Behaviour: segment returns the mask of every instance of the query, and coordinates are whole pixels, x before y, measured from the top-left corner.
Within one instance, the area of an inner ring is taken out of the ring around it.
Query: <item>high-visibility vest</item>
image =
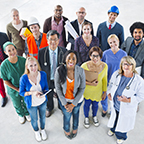
[[[38,50],[47,46],[48,46],[46,35],[47,34],[43,33],[42,36],[41,42],[39,48],[37,47],[35,39],[33,35],[34,34],[30,34],[27,38],[27,43],[29,54],[28,55],[29,57],[32,56],[36,58],[37,60],[38,58]]]

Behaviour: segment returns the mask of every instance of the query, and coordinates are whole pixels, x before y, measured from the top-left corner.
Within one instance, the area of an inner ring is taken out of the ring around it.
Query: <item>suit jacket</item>
[[[71,24],[75,30],[78,34],[79,36],[79,28],[77,19],[73,21],[72,20]],[[70,34],[69,32],[68,35],[68,42],[72,43],[71,44],[71,49],[74,49],[74,44],[75,40],[74,39]],[[87,22],[91,23],[92,27],[92,29],[91,34],[94,35],[93,26],[91,22],[85,19],[84,21]],[[83,34],[83,32],[80,33]]]
[[[43,32],[46,33],[50,30],[52,30],[51,24],[52,16],[50,17],[45,20],[43,28]],[[67,45],[66,38],[66,34],[64,26],[66,21],[69,19],[67,18],[63,16],[62,16],[64,21],[63,22],[63,28],[62,35],[64,42],[65,48]]]
[[[39,50],[38,55],[38,61],[41,67],[42,71],[45,71],[47,75],[48,86],[49,85],[50,87],[50,75],[51,71],[50,64],[49,49],[49,45],[48,47],[45,47]],[[62,64],[63,55],[65,54],[66,50],[66,48],[60,47],[58,47],[57,63],[57,68],[60,64],[61,62]]]
[[[85,76],[84,69],[76,65],[75,64],[74,79],[75,77],[74,85],[74,89],[73,93],[74,97],[74,101],[71,103],[76,106],[77,106],[78,103],[84,92],[85,88]],[[67,86],[67,82],[66,80],[64,84],[62,84],[60,83],[59,72],[58,74],[58,69],[57,67],[55,74],[55,85],[57,94],[62,104],[62,105],[66,105],[67,102],[66,101],[65,97]]]
[[[142,66],[141,67],[141,74],[140,74],[144,79],[144,42],[143,40],[139,47],[134,57],[134,58],[136,62],[136,67]],[[121,46],[121,50],[122,49],[127,52],[128,55],[131,48],[132,43],[134,39],[133,37],[128,37],[123,43]]]

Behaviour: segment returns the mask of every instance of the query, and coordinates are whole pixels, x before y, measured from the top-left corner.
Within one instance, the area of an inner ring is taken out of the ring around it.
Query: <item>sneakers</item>
[[[19,117],[19,122],[22,124],[26,123],[25,122],[25,118],[20,116]]]
[[[93,118],[93,122],[94,126],[98,127],[100,125],[98,120],[96,116],[94,117]]]
[[[40,134],[40,132],[39,131],[35,131],[35,137],[38,142],[40,142],[42,140]]]
[[[84,126],[85,128],[89,128],[90,124],[89,122],[89,118],[86,117],[84,120]]]
[[[26,119],[29,123],[31,120],[31,119],[30,115],[26,115],[28,116],[25,116]]]
[[[47,139],[47,135],[45,130],[43,130],[45,129],[41,130],[41,134],[42,140],[46,140]]]
[[[117,139],[117,144],[123,144],[124,140],[122,139]]]
[[[113,136],[114,134],[110,129],[108,132],[108,136]]]

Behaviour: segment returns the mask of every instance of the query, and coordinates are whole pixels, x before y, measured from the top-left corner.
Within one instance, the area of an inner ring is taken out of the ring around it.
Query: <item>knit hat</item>
[[[17,49],[16,47],[12,42],[8,41],[9,42],[5,42],[3,45],[3,49],[5,52],[5,48],[9,45],[12,45]]]
[[[111,12],[119,14],[119,10],[117,6],[112,6],[108,11],[109,14]]]
[[[40,25],[39,24],[38,20],[34,17],[30,17],[29,21],[28,22],[28,26],[36,24]]]

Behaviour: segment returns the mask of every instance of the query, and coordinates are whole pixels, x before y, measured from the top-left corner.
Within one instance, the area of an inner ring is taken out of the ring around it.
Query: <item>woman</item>
[[[41,70],[37,60],[33,57],[28,57],[26,61],[25,67],[25,71],[24,75],[20,78],[20,95],[23,96],[29,112],[31,117],[31,124],[35,132],[35,137],[37,141],[46,140],[47,138],[47,136],[45,130],[45,122],[46,104],[47,99],[46,95],[41,96],[41,94],[45,93],[47,90],[48,92],[47,76],[45,72],[41,71],[39,70]],[[37,111],[39,111],[40,123],[41,132],[39,130],[37,120],[38,120],[38,116]],[[39,134],[41,133],[41,135]]]
[[[108,84],[109,82],[109,81],[111,77],[111,76],[115,71],[119,69],[120,63],[122,57],[127,56],[127,53],[119,48],[119,41],[118,37],[115,34],[111,34],[108,38],[107,40],[109,44],[110,48],[110,49],[104,51],[103,54],[102,61],[106,63],[107,63],[108,67]],[[107,99],[109,98],[105,97],[107,98],[103,101],[101,101],[101,102],[103,109],[102,113],[102,117],[105,117],[107,113],[108,106],[108,102]]]
[[[79,117],[79,110],[83,100],[82,94],[83,94],[85,87],[85,77],[84,70],[80,67],[76,65],[78,60],[77,53],[74,51],[70,50],[65,53],[62,65],[56,69],[55,76],[55,85],[57,94],[59,99],[59,103],[62,111],[63,113],[63,127],[65,135],[67,138],[71,139],[75,137],[76,137],[78,129]],[[73,116],[73,130],[71,134],[70,132],[70,119],[72,114]]]
[[[19,94],[19,80],[22,75],[24,72],[25,58],[21,57],[22,56],[17,56],[17,51],[16,47],[13,43],[9,42],[7,42],[3,44],[3,49],[5,53],[8,57],[1,63],[1,77],[4,81],[4,82],[7,86],[7,91],[13,103],[14,108],[15,106],[16,111],[19,116],[19,121],[22,125],[25,121],[25,117],[27,121],[29,121],[31,120],[29,116],[29,112],[27,110],[26,105],[23,98]]]
[[[23,27],[27,27],[27,21],[23,20],[20,20],[19,17],[19,12],[18,10],[14,8],[14,9],[11,10],[11,14],[13,19],[12,22],[10,22],[7,26],[7,33],[9,40],[15,44],[17,48],[17,54],[20,56],[22,56],[24,52],[25,47],[25,43],[24,39],[20,36],[20,32]]]
[[[88,61],[89,60],[89,56],[88,54],[90,49],[94,46],[99,46],[99,39],[91,34],[92,28],[92,27],[91,23],[87,22],[84,22],[82,26],[82,30],[83,32],[82,36],[78,37],[75,41],[75,45],[74,50],[78,52],[79,56],[79,60],[78,64],[80,65],[84,62]]]
[[[81,67],[85,70],[89,71],[94,72],[96,71],[98,74],[98,78],[93,80],[92,82],[88,81],[86,76],[86,87],[84,93],[84,113],[85,117],[84,122],[84,126],[87,128],[89,128],[90,125],[89,120],[89,113],[90,105],[92,104],[93,123],[95,126],[99,126],[99,122],[96,115],[97,115],[98,105],[99,101],[104,100],[106,96],[107,86],[107,68],[108,70],[107,64],[101,61],[102,55],[103,54],[102,50],[98,47],[94,46],[96,47],[92,47],[89,52],[89,56],[91,60],[84,63],[83,63]]]
[[[110,127],[110,129],[108,133],[109,136],[111,136],[115,134],[117,138],[117,142],[118,144],[122,144],[127,138],[127,132],[133,129],[135,121],[137,108],[138,103],[142,101],[144,98],[144,92],[143,90],[144,86],[144,82],[142,78],[138,75],[135,69],[136,64],[135,60],[131,57],[130,56],[126,56],[121,59],[120,68],[120,69],[114,72],[111,78],[107,93],[108,95],[108,97],[111,103],[111,115],[108,123],[108,127]]]

